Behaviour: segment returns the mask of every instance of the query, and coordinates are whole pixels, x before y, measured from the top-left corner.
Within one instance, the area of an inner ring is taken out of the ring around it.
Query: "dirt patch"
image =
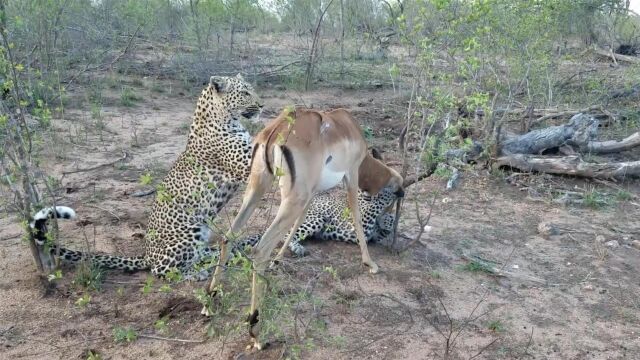
[[[277,277],[303,285],[330,267],[337,277],[322,276],[313,292],[320,305],[301,309],[301,314],[317,321],[318,330],[300,350],[304,359],[414,359],[441,358],[447,350],[452,357],[498,359],[527,358],[543,359],[632,358],[640,351],[640,286],[637,275],[640,270],[640,250],[630,245],[640,238],[640,207],[633,201],[616,202],[599,209],[558,205],[548,197],[535,197],[483,171],[465,173],[460,187],[438,197],[431,220],[432,231],[416,246],[399,256],[380,246],[371,246],[372,256],[381,267],[381,273],[372,277],[361,265],[357,245],[309,242],[310,257],[303,259],[289,259]],[[109,271],[100,290],[91,292],[87,305],[77,305],[84,293],[75,285],[76,271],[69,268],[46,297],[14,218],[0,218],[0,290],[0,343],[5,359],[53,359],[86,358],[90,351],[112,359],[156,358],[161,359],[279,359],[292,350],[286,338],[273,339],[273,347],[262,353],[245,353],[247,339],[244,333],[224,339],[206,337],[207,321],[199,315],[200,306],[192,294],[205,283],[184,283],[173,286],[170,292],[159,291],[164,281],[149,278],[147,273],[125,274]],[[188,127],[197,96],[181,97],[166,93],[152,95],[132,108],[113,106],[104,108],[100,127],[91,126],[90,116],[83,110],[70,109],[66,118],[54,121],[59,143],[46,144],[52,148],[61,146],[60,157],[46,161],[54,174],[97,166],[128,153],[127,159],[114,165],[64,175],[60,203],[76,208],[80,220],[60,225],[64,243],[73,248],[85,248],[87,243],[96,250],[136,256],[143,253],[142,236],[153,198],[130,196],[143,188],[139,180],[144,173],[160,180],[185,145]],[[393,158],[393,136],[401,127],[401,115],[392,111],[393,94],[383,91],[321,91],[304,94],[263,90],[267,108],[265,114],[277,114],[286,104],[304,104],[322,109],[348,107],[366,125],[375,129],[373,142],[384,147]],[[432,190],[442,191],[446,180],[433,178],[410,187],[401,231],[411,237],[417,233],[413,202],[429,204]],[[498,276],[469,266],[464,255],[473,255],[493,262],[514,276]],[[135,341],[115,343],[114,329],[131,327],[141,334],[158,336],[169,340],[140,337]],[[539,222],[551,221],[573,231],[544,239],[537,232]],[[238,206],[239,194],[221,218],[228,224]],[[613,248],[595,239],[598,234],[607,241],[616,240],[619,246]],[[166,333],[160,333],[157,321],[166,317]],[[259,231],[265,219],[256,221],[251,230]],[[147,282],[153,281],[152,292],[144,293]],[[267,200],[261,211],[274,210]],[[150,90],[141,87],[140,94],[150,94]],[[575,186],[599,186],[577,182]]]

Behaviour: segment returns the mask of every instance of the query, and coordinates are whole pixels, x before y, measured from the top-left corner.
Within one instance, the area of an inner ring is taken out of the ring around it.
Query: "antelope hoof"
[[[378,273],[379,269],[379,268],[376,263],[372,262],[365,262],[364,264],[369,267],[369,271],[371,274],[375,274]]]
[[[201,314],[205,316],[209,317],[213,315],[209,310],[209,308],[205,305],[201,311]],[[217,290],[215,290],[209,294],[210,299],[212,299],[212,300],[216,297],[217,293]]]
[[[256,308],[252,314],[250,314],[247,320],[249,324],[249,334],[252,339],[253,344],[248,347],[258,350],[262,350],[264,345],[260,343],[258,339],[260,329],[259,318],[259,312]]]
[[[276,257],[274,260],[272,260],[269,266],[269,269],[272,269],[276,267],[280,264],[281,259],[280,259]]]

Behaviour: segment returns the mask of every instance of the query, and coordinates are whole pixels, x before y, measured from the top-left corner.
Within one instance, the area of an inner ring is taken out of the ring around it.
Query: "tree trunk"
[[[323,18],[331,4],[334,2],[331,0],[324,9],[321,13],[319,18],[315,29],[314,34],[312,45],[310,50],[306,73],[305,87],[305,91],[309,90],[309,86],[313,75],[313,70],[315,63],[314,55],[317,50],[319,33]]]
[[[344,37],[345,33],[344,26],[344,0],[340,0],[340,24],[341,28],[340,49],[340,79],[344,81]]]
[[[199,47],[202,47],[201,36],[200,27],[199,29],[198,12],[197,8],[199,1],[200,0],[190,0],[189,3],[193,21],[194,21],[196,35],[197,41]]]

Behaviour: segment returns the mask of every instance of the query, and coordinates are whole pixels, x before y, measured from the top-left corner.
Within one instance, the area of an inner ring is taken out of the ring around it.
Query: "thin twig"
[[[185,339],[171,338],[159,337],[159,336],[143,334],[139,334],[138,337],[143,338],[166,341],[176,342],[187,343],[203,343],[205,342],[204,338],[203,340],[195,340]]]
[[[420,242],[420,240],[425,231],[425,228],[428,224],[430,220],[435,202],[438,194],[435,193],[432,202],[431,200],[429,212],[427,218],[423,221],[419,212],[419,206],[417,200],[415,203],[416,209],[416,213],[418,221],[420,228],[418,235],[413,239],[405,245],[406,246],[397,252],[401,253],[407,250],[415,244]]]
[[[95,205],[89,204],[85,204],[85,206],[95,208],[103,211],[108,213],[118,220],[119,221],[121,221],[121,218],[114,212],[108,209],[103,208]]]
[[[140,24],[134,32],[132,36],[130,38],[127,44],[124,49],[119,55],[114,58],[108,66],[111,71],[113,66],[113,65],[121,59],[128,51],[132,44],[134,39],[137,35],[142,26],[142,24]]]
[[[154,189],[144,190],[137,191],[130,195],[133,197],[142,197],[150,195],[155,193],[156,191],[155,187]]]
[[[494,340],[489,343],[479,350],[480,351],[473,356],[468,359],[470,360],[474,359],[481,355],[484,351],[496,342],[499,338],[495,338]]]
[[[66,171],[62,172],[63,176],[66,175],[75,173],[91,171],[99,169],[103,167],[110,166],[115,164],[126,159],[128,157],[128,153],[127,152],[123,152],[122,157],[110,162],[102,164],[87,168],[68,171]]]

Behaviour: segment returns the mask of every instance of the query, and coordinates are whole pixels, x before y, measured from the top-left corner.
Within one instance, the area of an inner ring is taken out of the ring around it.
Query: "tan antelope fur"
[[[276,259],[280,259],[299,226],[303,222],[310,203],[315,194],[334,187],[342,181],[347,189],[347,202],[354,222],[363,262],[375,274],[379,269],[369,254],[363,230],[357,197],[358,187],[374,195],[386,186],[391,186],[401,197],[404,193],[402,177],[397,172],[369,154],[360,127],[348,111],[341,109],[325,112],[303,109],[290,110],[286,109],[254,138],[251,171],[241,207],[228,233],[220,242],[220,253],[219,262],[207,292],[214,296],[218,285],[222,280],[223,265],[229,255],[227,242],[234,238],[247,222],[273,181],[277,178],[281,194],[281,202],[276,216],[252,252],[253,264],[252,294],[249,324],[254,348],[261,349],[258,337],[258,308],[263,295],[264,285],[262,280],[258,281],[268,266],[271,254],[280,240],[290,231]]]

